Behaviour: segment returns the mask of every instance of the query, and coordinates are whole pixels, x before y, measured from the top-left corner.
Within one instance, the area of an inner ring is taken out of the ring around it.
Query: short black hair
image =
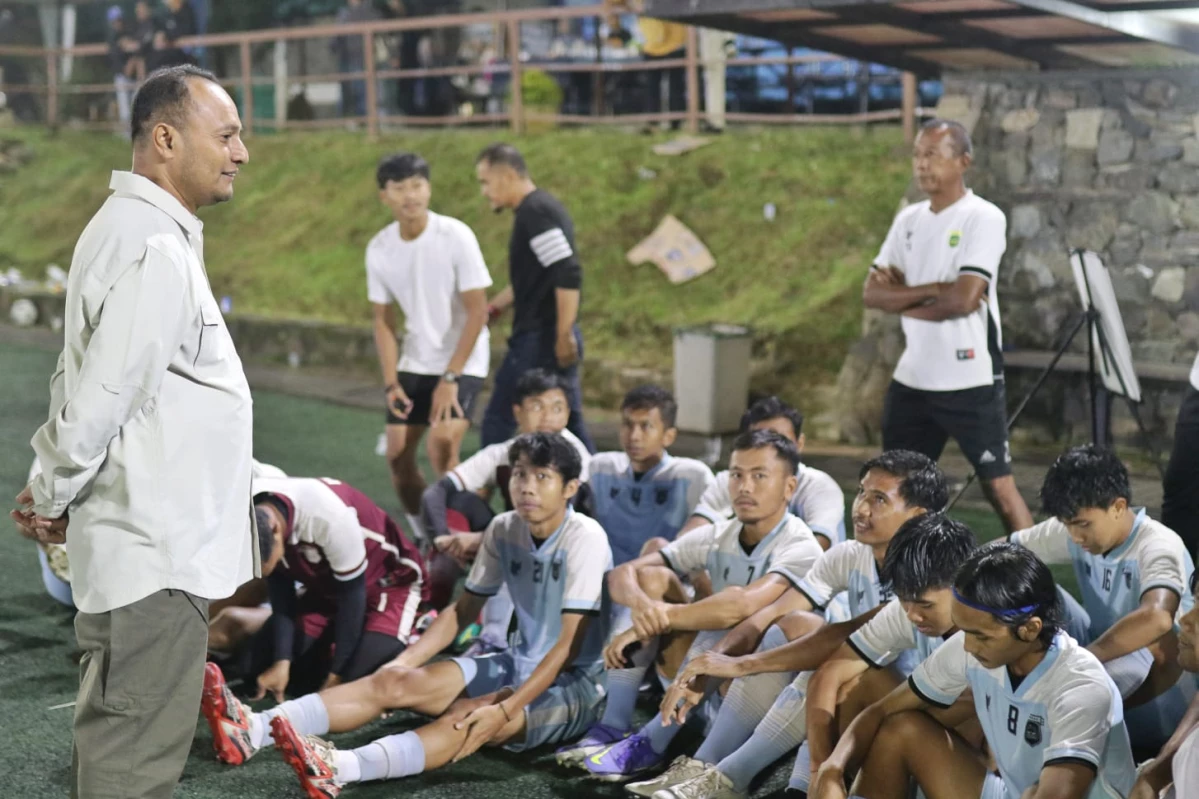
[[[516,382],[513,400],[515,404],[519,405],[526,399],[543,394],[554,389],[558,389],[566,393],[566,385],[564,380],[554,372],[542,369],[533,369],[525,372]]]
[[[201,79],[220,85],[219,79],[211,72],[190,64],[161,68],[150,74],[138,90],[133,101],[131,115],[131,136],[135,144],[149,134],[154,125],[161,121],[178,128],[182,126],[191,100],[189,83],[190,79]]]
[[[965,525],[938,512],[920,514],[904,522],[889,544],[879,575],[881,583],[902,600],[909,601],[915,600],[929,590],[945,589],[951,587],[958,570],[976,548],[975,534]]]
[[[744,413],[740,422],[740,432],[747,432],[752,425],[778,418],[784,418],[790,421],[797,440],[802,432],[804,418],[801,412],[783,401],[776,396],[770,396],[754,402]]]
[[[379,189],[385,189],[389,181],[401,182],[410,178],[418,176],[430,180],[430,167],[426,159],[418,154],[407,152],[389,154],[380,159],[376,173],[376,178]]]
[[[657,385],[648,384],[633,388],[625,395],[620,408],[622,412],[626,410],[647,410],[658,409],[664,425],[667,429],[675,427],[677,415],[677,402],[671,392]]]
[[[261,560],[264,564],[270,558],[274,545],[274,535],[271,517],[265,509],[256,505],[254,510],[257,533],[257,538]]]
[[[925,122],[921,125],[919,133],[944,130],[947,132],[952,144],[955,155],[960,156],[964,155],[973,156],[972,140],[969,133],[961,123],[947,119],[935,118]]]
[[[514,440],[509,450],[509,464],[515,466],[522,456],[527,457],[533,466],[552,468],[561,475],[564,484],[579,478],[582,470],[582,459],[577,449],[561,434],[553,433],[535,432],[522,435]]]
[[[732,452],[769,448],[773,448],[779,458],[789,465],[788,473],[793,475],[798,473],[798,469],[800,462],[800,454],[795,445],[787,438],[772,430],[756,430],[742,433],[737,436],[733,443]]]
[[[962,564],[954,583],[955,592],[970,605],[990,611],[993,618],[1008,627],[1013,637],[1017,637],[1016,630],[1035,616],[1042,620],[1043,627],[1038,640],[1046,646],[1050,645],[1057,630],[1061,628],[1064,620],[1064,609],[1051,571],[1032,551],[1020,545],[999,539],[980,548]]]
[[[485,163],[490,166],[505,165],[511,167],[519,176],[524,177],[528,175],[528,169],[524,158],[517,148],[509,144],[501,142],[497,142],[488,146],[481,151],[476,159],[476,163]]]
[[[1059,456],[1046,473],[1040,492],[1043,511],[1048,515],[1064,519],[1075,518],[1080,510],[1087,508],[1107,509],[1120,497],[1131,503],[1132,495],[1128,471],[1114,452],[1088,444],[1071,448]]]
[[[859,481],[865,478],[869,471],[877,469],[900,479],[899,494],[907,506],[922,508],[928,511],[940,511],[945,509],[949,499],[948,485],[944,475],[935,462],[923,454],[908,450],[890,450],[865,462],[859,473]]]

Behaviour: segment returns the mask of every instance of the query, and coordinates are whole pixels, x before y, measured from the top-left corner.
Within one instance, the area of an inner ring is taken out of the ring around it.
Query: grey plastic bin
[[[715,323],[700,326],[676,329],[674,335],[674,375],[675,393],[678,404],[677,426],[679,430],[707,435],[717,435],[736,431],[748,399],[752,331],[746,326]]]

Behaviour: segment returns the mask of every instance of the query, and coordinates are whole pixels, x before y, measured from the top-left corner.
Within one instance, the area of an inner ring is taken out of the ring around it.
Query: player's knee
[[[655,599],[661,599],[667,596],[678,579],[674,572],[665,567],[654,567],[656,568],[641,569],[637,572],[639,584],[643,592],[648,596]]]
[[[370,682],[371,690],[381,702],[388,706],[399,706],[404,697],[411,695],[415,686],[417,669],[412,669],[395,666],[386,666],[367,678]]]
[[[642,556],[660,551],[668,545],[669,541],[662,537],[654,537],[645,542],[638,556]]]
[[[910,742],[920,742],[928,733],[927,723],[930,717],[920,711],[905,711],[887,717],[879,729],[874,741],[873,745],[893,751],[903,751],[906,744]]]
[[[783,631],[789,641],[794,640],[815,630],[822,626],[824,622],[822,617],[810,612],[797,610],[788,613],[780,618],[775,624]]]

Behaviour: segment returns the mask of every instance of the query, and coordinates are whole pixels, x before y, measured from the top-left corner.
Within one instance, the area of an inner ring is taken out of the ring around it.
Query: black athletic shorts
[[[396,416],[389,406],[386,410],[386,419],[388,424],[425,426],[429,424],[433,394],[440,380],[440,375],[425,375],[401,371],[397,373],[397,379],[401,387],[412,402],[412,408],[405,419]],[[459,376],[458,381],[458,400],[468,421],[472,419],[475,405],[484,382],[482,378],[470,376]]]
[[[953,438],[976,471],[980,479],[991,480],[1011,474],[1010,452],[1006,428],[1006,413],[1004,383],[1000,380],[992,385],[953,391],[920,391],[892,380],[885,398],[882,422],[883,450],[907,449],[924,454],[935,461],[939,458],[949,438]]]

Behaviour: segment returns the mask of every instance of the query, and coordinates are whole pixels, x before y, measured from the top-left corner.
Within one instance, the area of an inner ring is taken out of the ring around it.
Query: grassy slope
[[[879,129],[861,138],[843,130],[786,130],[729,133],[705,149],[676,158],[653,156],[648,138],[617,131],[564,131],[519,140],[540,184],[561,196],[575,216],[586,275],[583,319],[592,355],[634,366],[669,366],[669,335],[673,326],[717,320],[750,324],[772,337],[763,350],[798,383],[818,382],[832,375],[857,331],[860,314],[858,291],[863,270],[880,242],[908,176],[897,130]],[[362,322],[368,320],[361,266],[364,243],[389,219],[374,197],[373,165],[380,154],[403,147],[422,151],[434,166],[435,210],[462,218],[476,230],[498,285],[506,282],[506,244],[511,216],[491,214],[478,194],[472,171],[473,154],[498,135],[491,131],[396,134],[372,143],[356,134],[296,134],[252,139],[252,160],[239,179],[235,203],[205,212],[207,261],[216,292],[233,296],[238,311]],[[51,138],[24,132],[37,152],[36,163],[0,181],[0,268],[10,262],[36,275],[47,262],[69,263],[74,238],[106,194],[106,170],[128,166],[127,145],[115,138],[70,133]],[[623,255],[669,212],[696,230],[717,258],[716,271],[675,288],[651,265],[633,267]],[[777,220],[767,223],[762,212],[766,201],[778,206]],[[639,178],[641,168],[657,171],[653,180]]]

